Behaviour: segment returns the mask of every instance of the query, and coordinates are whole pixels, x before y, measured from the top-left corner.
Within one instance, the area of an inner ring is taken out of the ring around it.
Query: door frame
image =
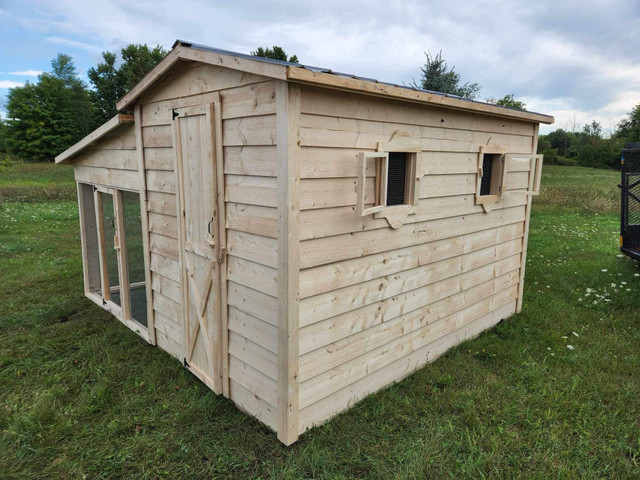
[[[180,139],[180,125],[176,119],[188,116],[205,114],[212,136],[212,170],[215,175],[213,200],[217,208],[217,220],[212,224],[215,234],[215,260],[218,265],[218,307],[216,313],[219,319],[216,323],[218,338],[220,343],[213,367],[214,377],[212,385],[202,379],[214,392],[229,396],[228,320],[226,242],[226,216],[222,124],[221,97],[216,91],[212,102],[203,103],[196,100],[190,105],[181,105],[172,109],[172,141],[174,149],[174,169],[176,173],[176,201],[179,220],[178,225],[179,264],[181,275],[181,286],[183,294],[183,332],[182,339],[184,367],[190,368],[187,361],[189,350],[187,335],[189,326],[187,289],[189,288],[185,258],[185,216],[183,210],[185,204],[184,193],[184,182],[182,158],[182,147]]]

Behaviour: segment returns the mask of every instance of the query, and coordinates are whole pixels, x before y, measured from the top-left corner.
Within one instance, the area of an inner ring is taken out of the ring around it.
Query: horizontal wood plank
[[[436,340],[393,362],[376,371],[374,375],[368,375],[300,410],[300,432],[319,424],[371,393],[392,382],[400,380],[425,364],[436,359],[454,345],[473,337],[515,312],[515,299],[500,307],[495,304],[497,309],[484,315],[476,320],[470,322],[465,326]]]
[[[229,329],[239,335],[257,344],[276,355],[278,350],[277,339],[277,328],[273,325],[258,318],[231,305],[229,311]]]
[[[177,218],[173,216],[160,214],[152,212],[149,212],[148,216],[149,230],[152,233],[156,233],[174,239],[178,239],[177,233],[178,225]]]
[[[277,209],[275,208],[229,202],[226,205],[226,218],[227,228],[234,230],[272,238],[277,238]]]
[[[132,190],[139,190],[139,179],[137,171],[131,170],[123,170],[85,166],[74,167],[75,181],[101,185]]]
[[[277,268],[277,244],[276,239],[244,232],[240,232],[235,230],[227,230],[227,249],[229,254],[274,268]]]
[[[272,177],[245,176],[243,175],[225,175],[226,180],[225,199],[227,202],[231,202],[272,207],[277,207],[277,183],[276,178]]]
[[[224,148],[224,170],[226,174],[276,177],[276,146],[268,146],[232,146]]]
[[[277,328],[277,298],[265,294],[229,280],[228,285],[228,303],[230,307],[235,307],[236,309],[270,324]]]
[[[254,368],[241,361],[230,354],[229,361],[229,377],[236,382],[244,387],[258,397],[272,406],[277,405],[277,382],[263,374]]]
[[[395,230],[387,229],[376,230],[369,232],[355,232],[351,234],[305,241],[300,244],[301,269],[373,254],[458,236],[514,223],[524,222],[525,217],[524,206],[519,206],[488,212],[405,225]]]
[[[274,297],[277,297],[277,269],[236,257],[230,254],[227,258],[228,279],[237,283]]]
[[[263,115],[265,116],[249,117],[225,120],[223,123],[223,144],[225,147],[250,145],[257,146],[276,145],[276,115]]]
[[[445,239],[437,241],[380,253],[361,258],[356,258],[302,270],[300,274],[300,299],[316,295],[405,270],[436,262],[521,238],[524,234],[524,223],[515,223],[493,229],[479,231],[451,239]]]
[[[513,119],[506,119],[474,113],[456,111],[435,106],[421,105],[361,95],[346,95],[341,92],[329,89],[309,87],[303,87],[301,101],[301,112],[305,114],[381,122],[396,123],[401,125],[406,124],[430,127],[444,127],[452,129],[477,130],[492,133],[514,134],[518,135],[533,136],[534,132],[534,123]]]

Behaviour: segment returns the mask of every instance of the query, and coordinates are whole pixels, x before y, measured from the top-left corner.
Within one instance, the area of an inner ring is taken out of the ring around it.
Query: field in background
[[[530,236],[524,311],[471,341],[465,343],[403,381],[372,396],[324,426],[308,432],[291,449],[280,446],[273,433],[207,389],[170,356],[150,346],[82,296],[82,278],[74,188],[71,169],[38,164],[12,164],[0,171],[0,466],[1,478],[317,478],[343,479],[360,478],[638,478],[640,455],[640,324],[640,268],[618,252],[618,173],[577,167],[544,167],[542,195],[535,200]]]

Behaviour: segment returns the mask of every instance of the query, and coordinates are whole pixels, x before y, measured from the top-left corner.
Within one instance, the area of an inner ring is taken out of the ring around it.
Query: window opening
[[[503,162],[504,162],[502,154],[483,154],[482,171],[482,175],[480,189],[480,196],[494,195],[498,195],[502,192]]]
[[[127,191],[122,191],[122,202],[124,214],[125,242],[129,289],[131,318],[144,326],[147,326],[147,302],[145,278],[144,258],[143,237],[141,215],[140,200],[139,194]]]
[[[118,264],[118,255],[115,247],[119,247],[116,242],[116,221],[114,213],[114,208],[113,195],[102,192],[102,211],[104,226],[104,238],[108,283],[110,294],[110,300],[117,305],[121,307],[121,297]]]
[[[406,198],[407,176],[407,170],[408,156],[406,152],[389,152],[389,158],[387,188],[387,197],[386,202],[387,206],[409,204]]]

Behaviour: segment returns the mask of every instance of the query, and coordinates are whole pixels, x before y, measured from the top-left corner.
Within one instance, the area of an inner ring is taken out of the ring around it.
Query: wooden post
[[[278,401],[279,414],[278,421],[278,439],[288,446],[297,440],[299,427],[298,388],[299,350],[298,346],[299,314],[299,214],[300,208],[299,187],[300,183],[299,162],[300,136],[300,86],[279,82],[276,88],[277,134],[278,236],[277,246],[278,254]]]
[[[214,123],[213,127],[214,135],[214,153],[216,173],[217,189],[218,231],[218,259],[220,271],[220,321],[222,361],[222,392],[225,397],[229,397],[229,346],[228,315],[227,256],[226,223],[225,185],[224,166],[223,130],[222,109],[221,95],[216,95],[214,99]]]
[[[100,272],[101,290],[102,297],[104,301],[110,300],[110,289],[106,256],[106,248],[104,226],[104,221],[102,209],[102,193],[94,189],[94,202],[97,228],[98,238],[98,244]]]
[[[528,241],[531,211],[533,195],[527,195],[527,199],[525,215],[525,224],[521,258],[520,275],[518,286],[518,297],[516,307],[516,313],[522,312],[524,288],[525,274],[527,255]],[[532,153],[534,156],[537,152],[538,140],[539,124],[536,124],[534,128],[534,134],[532,142]],[[529,174],[533,175],[534,172],[530,171]],[[534,165],[532,161],[530,165]]]
[[[113,194],[114,215],[115,221],[117,242],[114,246],[117,252],[118,269],[120,289],[120,305],[122,318],[127,322],[131,321],[131,312],[130,291],[128,267],[125,224],[125,214],[121,190],[115,190]]]
[[[143,252],[145,275],[145,283],[147,303],[147,326],[149,343],[156,345],[155,316],[153,306],[153,297],[152,282],[150,264],[150,235],[148,217],[146,178],[143,135],[142,128],[142,114],[140,105],[134,105],[135,134],[136,140],[136,153],[139,184],[139,195],[140,199],[143,247]]]

